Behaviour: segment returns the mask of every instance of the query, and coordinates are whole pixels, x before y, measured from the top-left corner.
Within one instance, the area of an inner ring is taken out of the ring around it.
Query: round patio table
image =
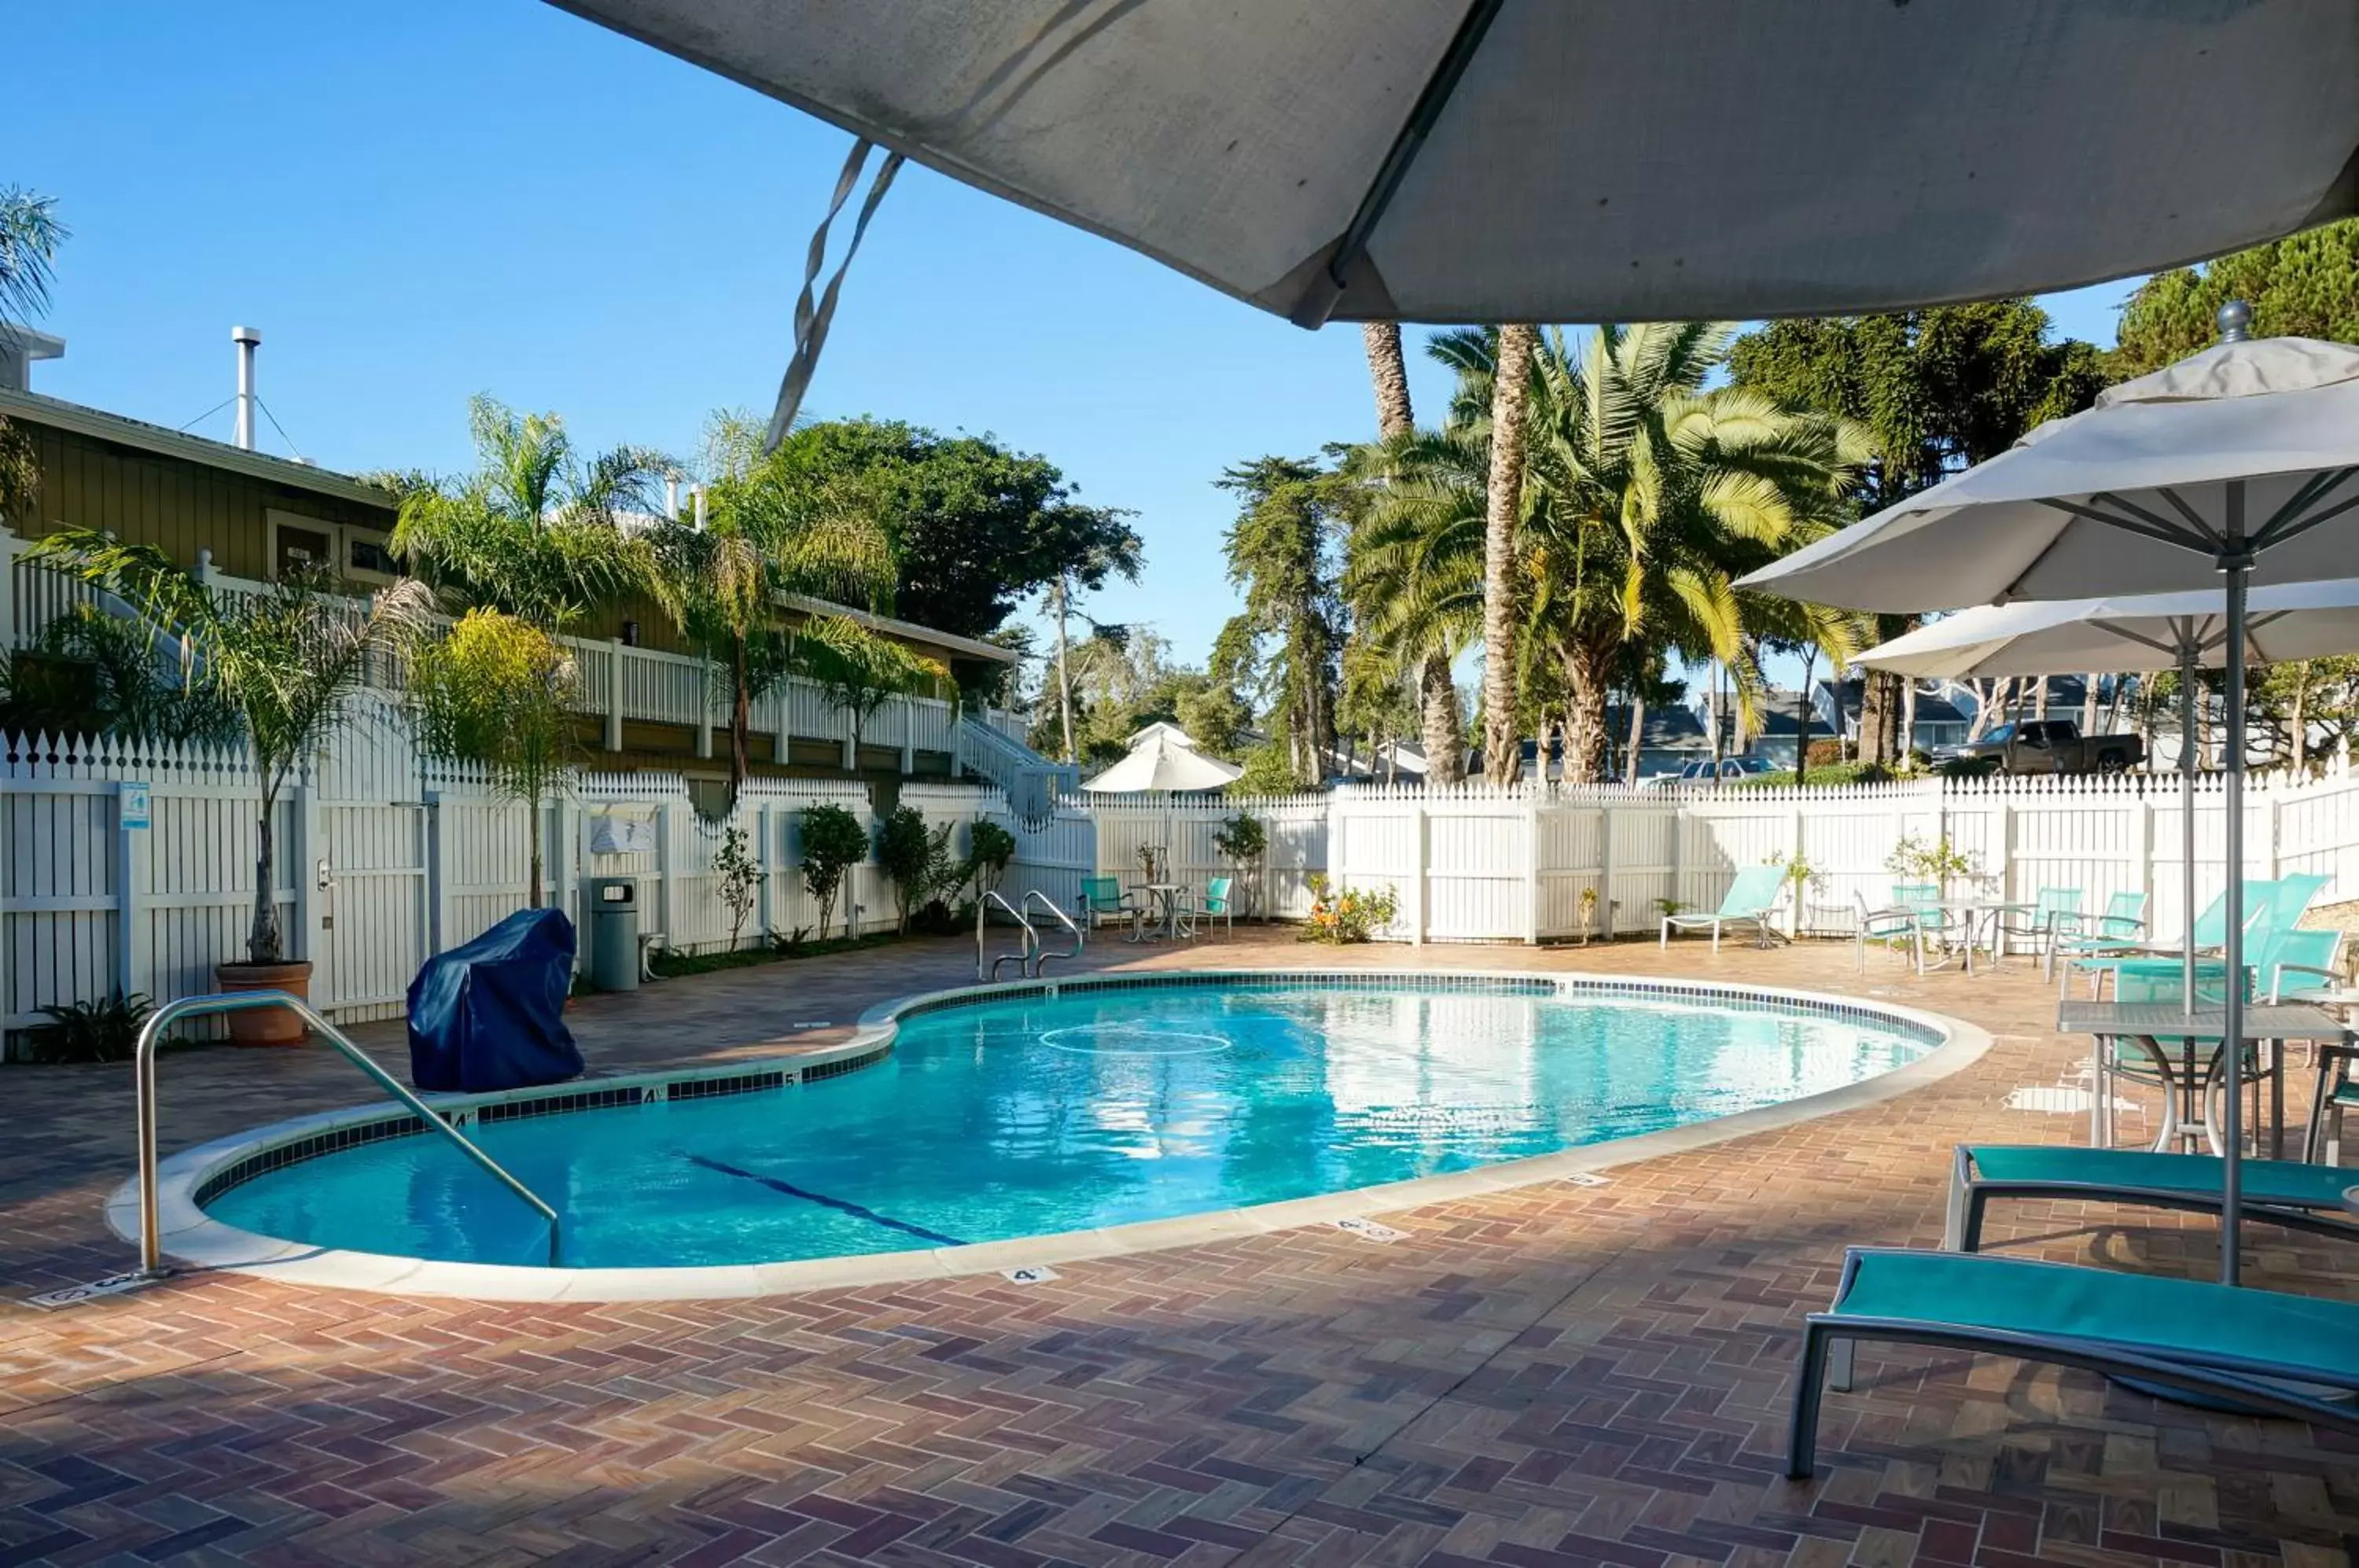
[[[1921,907],[1933,908],[1959,917],[1964,935],[1962,950],[1964,973],[1970,975],[1974,973],[1973,956],[1977,932],[1986,916],[1988,920],[1992,970],[2000,968],[2001,924],[2007,914],[2033,912],[2037,906],[1997,898],[1938,898]]]

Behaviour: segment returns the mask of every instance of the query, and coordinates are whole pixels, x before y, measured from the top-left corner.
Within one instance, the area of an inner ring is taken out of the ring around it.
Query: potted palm
[[[274,894],[277,805],[299,766],[312,757],[374,668],[388,667],[423,626],[430,597],[421,584],[408,580],[378,593],[364,610],[336,595],[316,576],[290,575],[255,596],[216,593],[152,545],[125,545],[95,529],[70,528],[38,540],[31,555],[117,594],[156,631],[180,643],[188,684],[215,695],[238,713],[260,789],[253,909],[245,960],[216,965],[217,981],[223,991],[277,989],[306,997],[312,966],[308,960],[288,957]],[[274,1007],[230,1014],[232,1038],[241,1044],[299,1043],[305,1028],[298,1016]]]

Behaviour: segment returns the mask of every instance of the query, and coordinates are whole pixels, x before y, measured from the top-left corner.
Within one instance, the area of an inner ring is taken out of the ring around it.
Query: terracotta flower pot
[[[308,985],[313,968],[310,961],[270,964],[234,963],[216,965],[216,980],[221,991],[282,990],[308,1002]],[[232,1042],[244,1046],[292,1046],[303,1043],[308,1027],[299,1015],[286,1007],[257,1007],[227,1014]]]

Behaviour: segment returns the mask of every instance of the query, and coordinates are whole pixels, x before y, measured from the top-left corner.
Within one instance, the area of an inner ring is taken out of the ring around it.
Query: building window
[[[389,583],[398,576],[398,566],[390,554],[386,530],[332,522],[273,509],[268,511],[270,574],[277,578],[293,572],[324,570],[342,581],[371,584]]]

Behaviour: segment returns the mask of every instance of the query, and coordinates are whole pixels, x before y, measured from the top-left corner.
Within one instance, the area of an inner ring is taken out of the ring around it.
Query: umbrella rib
[[[1290,314],[1298,326],[1313,329],[1325,325],[1348,286],[1344,274],[1362,254],[1506,1],[1473,0],[1448,48],[1426,84],[1323,271]]]
[[[2163,653],[2176,655],[2180,648],[2162,640],[2143,635],[2130,628],[2126,624],[2109,622],[2100,618],[2093,623],[2126,640],[2139,644]]]
[[[2201,553],[2208,553],[2217,548],[2218,537],[2212,534],[2199,542],[2159,518],[2115,516],[2084,504],[2044,496],[2038,504],[2079,518],[2120,529]],[[2037,559],[2025,568],[2025,575],[2038,563]],[[2107,496],[2104,498],[2118,501],[2118,497]]]
[[[2220,535],[2172,486],[2160,487],[2159,493],[2190,526],[2215,545],[2221,542]],[[2117,497],[2109,496],[2128,510],[2137,510]]]
[[[2316,471],[2310,474],[2262,527],[2256,537],[2256,548],[2265,540],[2272,540],[2278,530],[2288,526],[2303,510],[2347,481],[2355,470],[2347,466],[2340,469]]]
[[[2359,496],[2348,497],[2332,506],[2296,521],[2285,522],[2275,517],[2253,540],[2251,548],[2256,551],[2279,545],[2359,506]]]

